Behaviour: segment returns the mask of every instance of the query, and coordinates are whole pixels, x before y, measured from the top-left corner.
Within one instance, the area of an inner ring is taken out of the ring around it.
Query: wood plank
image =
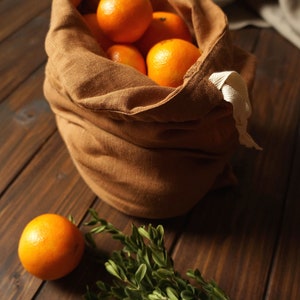
[[[51,3],[51,0],[42,0],[44,1],[30,0],[25,1],[19,0],[13,0],[15,1],[7,0],[1,0],[0,5],[0,16],[1,14],[0,23],[0,42],[6,38],[14,32],[39,14],[44,10],[50,7]]]
[[[260,30],[254,27],[247,27],[240,30],[235,30],[230,32],[232,37],[233,43],[237,46],[251,53],[253,52],[258,40],[260,36]]]
[[[86,211],[93,203],[95,196],[81,179],[70,158],[65,146],[62,141],[58,133],[56,132],[29,164],[0,199],[0,210],[1,226],[0,230],[1,240],[1,245],[0,258],[1,262],[0,271],[1,276],[0,285],[0,291],[1,299],[32,299],[37,290],[41,284],[40,280],[35,278],[26,272],[21,266],[17,256],[17,248],[18,240],[25,225],[34,217],[40,214],[48,212],[55,212],[66,216],[72,214],[77,222],[81,221]]]
[[[264,63],[264,69],[270,72],[261,72],[261,77],[263,81],[269,75],[273,80],[274,84],[265,87],[273,93],[267,93],[266,98],[270,103],[269,107],[263,107],[258,116],[262,118],[264,109],[269,109],[268,122],[266,126],[266,137],[269,141],[270,147],[281,147],[281,154],[276,155],[275,151],[269,152],[268,163],[265,167],[269,169],[269,175],[266,181],[265,189],[270,191],[273,187],[273,194],[277,193],[277,197],[285,196],[285,201],[282,206],[281,210],[284,214],[283,221],[279,226],[283,226],[275,254],[275,262],[273,261],[272,271],[268,288],[266,294],[266,299],[272,300],[283,299],[297,299],[300,297],[299,284],[300,277],[299,268],[300,264],[299,259],[300,248],[299,233],[300,226],[299,219],[299,146],[300,94],[297,72],[299,72],[300,64],[300,51],[281,37],[280,42],[285,45],[284,50],[275,44],[269,47],[275,46],[276,52],[265,52],[266,59]],[[283,220],[278,218],[278,223]]]
[[[44,67],[42,67],[34,73],[16,90],[4,101],[0,105],[0,142],[1,146],[0,167],[0,196],[9,184],[35,154],[41,146],[56,129],[56,125],[54,120],[54,116],[48,104],[44,98],[42,87],[44,78]]]
[[[4,100],[10,93],[34,71],[46,61],[46,54],[44,48],[44,44],[45,36],[49,26],[50,13],[50,9],[49,9],[33,19],[18,31],[0,43],[0,74],[1,78],[0,85],[0,102]]]
[[[298,127],[298,134],[296,138],[297,143],[293,161],[292,162],[292,171],[287,196],[287,200],[282,228],[273,266],[270,278],[270,282],[266,294],[266,299],[270,300],[285,299],[300,299],[300,290],[299,288],[300,276],[300,219],[299,215],[300,209],[300,189],[299,185],[300,171],[300,130]],[[298,95],[295,99],[300,99],[300,91],[298,88]]]
[[[88,251],[79,267],[67,277],[53,282],[43,282],[26,273],[21,266],[16,253],[18,238],[25,224],[36,215],[45,212],[55,212],[65,215],[72,214],[78,224],[84,222],[87,209],[92,205],[100,214],[125,232],[129,232],[131,224],[162,223],[166,230],[166,244],[173,256],[176,270],[183,273],[189,268],[199,268],[207,279],[214,278],[233,299],[262,299],[271,300],[300,298],[298,283],[300,279],[299,198],[299,134],[300,92],[297,78],[300,65],[300,52],[271,29],[258,30],[250,27],[233,33],[234,41],[243,48],[257,54],[258,62],[257,76],[253,92],[253,113],[249,128],[255,140],[265,148],[262,152],[240,148],[232,160],[234,170],[239,179],[239,186],[210,192],[187,216],[173,219],[152,221],[132,218],[118,212],[99,199],[95,203],[95,196],[80,178],[55,127],[54,118],[42,94],[43,67],[46,57],[42,46],[48,26],[50,10],[46,7],[52,1],[48,0],[36,4],[39,8],[33,8],[34,0],[24,2],[3,0],[0,4],[0,13],[3,17],[7,10],[11,20],[14,15],[13,6],[19,3],[18,12],[20,18],[4,30],[0,51],[0,72],[2,80],[0,84],[0,167],[0,200],[1,234],[0,299],[82,299],[86,284],[92,284],[104,276],[103,267],[96,265],[93,256]],[[107,236],[101,235],[96,240],[104,256],[119,246]],[[20,15],[25,6],[33,9]]]
[[[253,136],[265,149],[261,152],[240,148],[233,160],[233,166],[239,181],[238,188],[231,190],[223,190],[210,193],[198,206],[194,211],[189,223],[175,250],[175,256],[180,270],[187,267],[193,268],[198,267],[207,279],[214,278],[226,292],[234,299],[263,299],[278,235],[280,228],[280,222],[291,168],[295,134],[298,125],[300,106],[297,81],[295,82],[300,63],[298,51],[271,29],[264,29],[261,34],[255,53],[258,59],[257,75],[253,92],[253,114],[250,121],[249,129]]]

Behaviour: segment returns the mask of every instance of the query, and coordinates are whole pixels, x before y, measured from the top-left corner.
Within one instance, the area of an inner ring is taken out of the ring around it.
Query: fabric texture
[[[106,203],[127,214],[139,217],[152,218],[165,218],[177,216],[187,212],[211,189],[234,183],[235,179],[229,164],[230,159],[238,145],[238,133],[233,116],[232,104],[223,100],[223,93],[208,79],[212,73],[233,70],[240,74],[248,88],[252,87],[255,70],[255,57],[233,45],[230,36],[226,17],[221,9],[210,0],[179,0],[161,1],[184,17],[194,36],[195,42],[203,52],[198,60],[187,73],[183,85],[177,88],[160,87],[146,76],[127,66],[114,63],[106,58],[104,52],[90,33],[77,9],[67,0],[53,0],[50,28],[45,43],[48,60],[46,67],[44,86],[44,93],[55,115],[59,131],[74,163],[82,177],[93,191]]]
[[[232,29],[238,29],[250,25],[261,27],[273,27],[280,34],[297,47],[300,48],[300,0],[262,0],[230,1],[230,6],[227,0],[219,0],[215,2],[220,5],[224,10],[229,19],[229,27]]]

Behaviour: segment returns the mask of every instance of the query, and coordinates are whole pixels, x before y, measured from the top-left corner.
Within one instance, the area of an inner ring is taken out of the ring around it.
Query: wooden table
[[[295,300],[300,299],[300,152],[299,116],[300,110],[300,90],[299,85],[300,51],[272,29],[248,28],[233,32],[235,43],[256,55],[258,60],[257,73],[252,97],[253,111],[249,126],[249,130],[257,142],[263,147],[263,151],[250,150],[241,146],[232,158],[232,166],[239,180],[238,186],[211,192],[188,214],[174,219],[159,221],[166,229],[166,244],[175,262],[176,269],[183,273],[189,268],[199,268],[206,279],[214,279],[234,300],[280,300]],[[66,278],[51,282],[45,282],[33,277],[22,268],[17,256],[18,239],[25,224],[36,215],[47,212],[55,212],[66,216],[72,214],[78,224],[82,226],[86,218],[87,210],[92,206],[102,216],[124,231],[129,232],[131,223],[146,224],[150,221],[135,219],[122,214],[108,206],[95,196],[80,177],[73,164],[57,130],[53,114],[44,98],[42,88],[46,58],[44,40],[49,24],[51,0],[36,1],[2,0],[0,4],[0,145],[1,149],[0,156],[0,299],[81,299],[87,283],[95,282],[101,275],[101,270],[86,257],[78,268]],[[117,246],[107,237],[101,237],[99,246],[105,251],[111,251]]]

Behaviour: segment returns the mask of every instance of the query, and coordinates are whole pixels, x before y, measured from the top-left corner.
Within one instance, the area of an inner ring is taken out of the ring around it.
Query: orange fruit
[[[114,43],[103,33],[103,32],[99,26],[96,13],[90,13],[82,15],[87,25],[91,32],[98,42],[103,49],[105,50]]]
[[[201,51],[193,44],[187,41],[180,39],[168,39],[160,42],[154,45],[149,51],[146,60],[148,72],[148,76],[158,84],[163,86],[176,87],[182,84],[184,76],[187,71],[197,60],[201,54]]]
[[[30,221],[25,227],[19,240],[18,251],[19,258],[23,266],[28,272],[37,277],[44,280],[54,280],[63,277],[72,271],[79,263],[83,254],[85,245],[83,236],[78,228],[65,217],[55,214],[43,214]]]
[[[78,7],[81,2],[81,0],[71,0],[71,1],[75,7]]]
[[[139,48],[143,55],[146,55],[152,46],[161,41],[168,39],[177,38],[192,42],[192,37],[190,32],[184,20],[178,15],[176,13],[168,12],[156,11],[158,12],[153,12],[153,16],[152,21],[143,36],[138,40],[136,44],[138,48]]]
[[[122,63],[130,66],[134,68],[144,74],[146,74],[146,64],[144,59],[142,55],[137,48],[132,45],[116,44],[108,48],[107,53],[108,58],[115,62]]]
[[[98,23],[105,34],[113,41],[117,43],[132,43],[141,37],[148,27],[152,19],[152,8],[150,0],[101,0],[98,5],[97,12]]]

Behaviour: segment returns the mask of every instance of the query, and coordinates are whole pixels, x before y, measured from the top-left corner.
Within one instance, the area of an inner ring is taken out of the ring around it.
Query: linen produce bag
[[[160,3],[178,12],[187,22],[198,46],[203,52],[199,59],[186,74],[183,85],[176,88],[172,88],[159,86],[146,76],[130,67],[115,63],[109,60],[84,23],[80,13],[68,0],[53,0],[50,26],[45,43],[48,60],[46,67],[44,86],[44,93],[56,117],[58,129],[74,163],[82,177],[91,189],[104,201],[118,210],[133,216],[151,218],[165,218],[177,216],[187,212],[211,189],[232,182],[233,174],[229,171],[228,163],[239,142],[232,104],[224,100],[221,91],[209,80],[209,76],[215,72],[233,70],[240,73],[249,89],[251,88],[255,67],[255,62],[252,56],[233,45],[231,41],[226,18],[221,9],[209,0],[179,0],[161,1]]]

